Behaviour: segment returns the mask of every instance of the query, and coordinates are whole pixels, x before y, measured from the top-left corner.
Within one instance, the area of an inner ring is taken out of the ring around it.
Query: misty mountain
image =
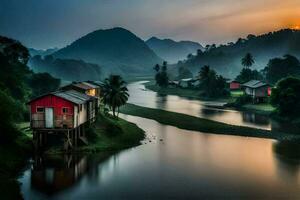
[[[165,60],[170,63],[176,63],[180,60],[182,60],[187,57],[188,54],[193,53],[194,53],[199,49],[203,51],[204,50],[203,46],[202,46],[198,43],[190,41],[179,41],[179,42],[169,39],[161,39],[154,37],[153,37],[146,41],[147,45],[159,56]]]
[[[56,59],[52,56],[50,55],[46,56],[43,58],[39,55],[32,57],[29,62],[29,65],[34,72],[40,73],[47,72],[52,75],[52,76],[57,77],[63,80],[72,81],[98,80],[104,79],[103,75],[102,70],[100,66],[96,64],[87,63],[81,60],[69,59]]]
[[[43,57],[47,55],[50,55],[59,50],[59,48],[50,48],[45,50],[41,50],[32,48],[28,48],[29,53],[31,57],[33,57],[37,55],[39,55]]]
[[[102,66],[106,73],[110,73],[129,74],[133,75],[140,74],[149,74],[156,63],[161,63],[162,61],[146,44],[144,41],[126,29],[120,28],[112,28],[114,29],[102,30],[98,30],[88,34],[75,41],[71,44],[61,49],[53,54],[56,58],[84,60],[84,61],[97,64]]]
[[[178,63],[176,67],[184,66],[190,69],[194,74],[198,72],[202,66],[209,65],[218,72],[229,78],[233,78],[239,73],[243,66],[241,64],[241,60],[245,55],[246,53],[250,53],[253,55],[255,62],[252,68],[260,70],[264,68],[267,64],[269,60],[275,57],[281,57],[287,54],[293,55],[299,58],[300,56],[300,31],[288,29],[278,31],[269,33],[257,36],[249,34],[247,38],[240,38],[234,43],[230,43],[216,47],[216,45],[212,45],[203,52],[189,58]]]

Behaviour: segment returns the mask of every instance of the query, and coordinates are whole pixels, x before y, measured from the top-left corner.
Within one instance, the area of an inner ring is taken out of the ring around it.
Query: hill
[[[169,39],[161,39],[154,37],[153,37],[146,41],[147,45],[159,56],[165,60],[170,63],[177,63],[178,61],[183,59],[187,57],[187,55],[191,53],[195,53],[198,49],[203,50],[205,49],[198,43],[190,41],[179,41],[179,42]]]
[[[122,28],[112,28],[114,29],[102,30],[98,30],[88,34],[75,41],[71,44],[61,49],[53,54],[55,58],[85,60],[84,61],[101,65],[106,73],[130,74],[132,75],[152,73],[152,66],[163,61],[147,46],[145,42],[129,31]]]
[[[32,48],[28,48],[29,53],[31,57],[33,57],[37,55],[39,55],[43,57],[47,55],[51,55],[52,54],[58,50],[60,49],[56,48],[52,48],[44,50],[36,49]]]
[[[267,64],[269,60],[275,57],[282,57],[283,55],[290,54],[300,58],[300,31],[288,29],[278,31],[269,33],[257,36],[249,34],[247,38],[240,38],[234,43],[229,43],[226,45],[221,45],[217,47],[214,45],[212,45],[203,52],[180,62],[177,64],[176,69],[180,66],[185,66],[192,70],[194,74],[198,72],[203,65],[209,65],[219,73],[220,73],[227,77],[233,78],[239,73],[242,68],[241,61],[242,57],[244,57],[246,53],[250,53],[253,55],[255,62],[252,68],[260,70],[264,68]]]
[[[41,56],[37,55],[30,59],[29,64],[31,68],[34,72],[38,72],[40,73],[47,72],[52,75],[52,76],[57,77],[63,80],[72,81],[97,80],[100,80],[104,78],[103,76],[102,69],[99,65],[95,64],[87,63],[81,60],[69,59],[55,59],[50,55],[43,58]]]

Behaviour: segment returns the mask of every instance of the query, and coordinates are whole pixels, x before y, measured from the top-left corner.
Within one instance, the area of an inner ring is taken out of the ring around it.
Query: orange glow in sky
[[[300,30],[300,25],[296,25],[291,28],[295,30]]]

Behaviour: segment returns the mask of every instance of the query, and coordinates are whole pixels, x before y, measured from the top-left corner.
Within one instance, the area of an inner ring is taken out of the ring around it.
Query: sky
[[[41,49],[56,47],[62,47],[94,30],[118,27],[126,28],[145,40],[153,36],[161,38],[170,38],[176,40],[191,40],[199,42],[204,45],[214,43],[218,44],[232,41],[236,41],[239,37],[245,37],[249,34],[259,34],[277,30],[284,28],[300,28],[300,0],[0,0],[0,35],[8,36],[21,41],[25,46]]]

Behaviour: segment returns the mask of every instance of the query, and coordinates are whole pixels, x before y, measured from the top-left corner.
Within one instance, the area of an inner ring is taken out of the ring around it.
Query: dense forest
[[[288,29],[278,31],[269,33],[258,36],[252,35],[248,35],[247,38],[240,38],[234,43],[232,42],[225,45],[216,46],[215,44],[207,45],[204,52],[198,51],[196,55],[189,54],[186,59],[177,63],[176,67],[184,66],[189,68],[194,74],[198,71],[200,66],[209,65],[219,73],[223,74],[226,77],[233,78],[240,72],[243,67],[241,64],[241,60],[244,55],[248,53],[251,53],[255,59],[255,62],[252,67],[254,69],[260,70],[264,68],[267,64],[269,60],[275,57],[281,57],[287,54],[295,55],[296,57],[300,57],[300,31]]]
[[[39,55],[37,55],[30,59],[29,64],[32,69],[36,72],[47,72],[54,76],[59,78],[63,80],[72,81],[96,80],[101,80],[104,76],[102,72],[102,68],[99,65],[95,64],[87,63],[81,60],[69,59],[55,59],[52,55],[48,55],[43,58]]]
[[[60,80],[53,77],[47,73],[35,73],[26,65],[30,57],[27,47],[25,47],[19,42],[12,39],[0,36],[0,66],[1,70],[0,77],[0,104],[2,105],[0,108],[0,127],[1,131],[0,138],[1,143],[7,143],[14,140],[13,139],[16,135],[15,123],[25,120],[28,116],[28,112],[26,106],[27,101],[31,98],[54,90],[58,88],[60,84]]]

